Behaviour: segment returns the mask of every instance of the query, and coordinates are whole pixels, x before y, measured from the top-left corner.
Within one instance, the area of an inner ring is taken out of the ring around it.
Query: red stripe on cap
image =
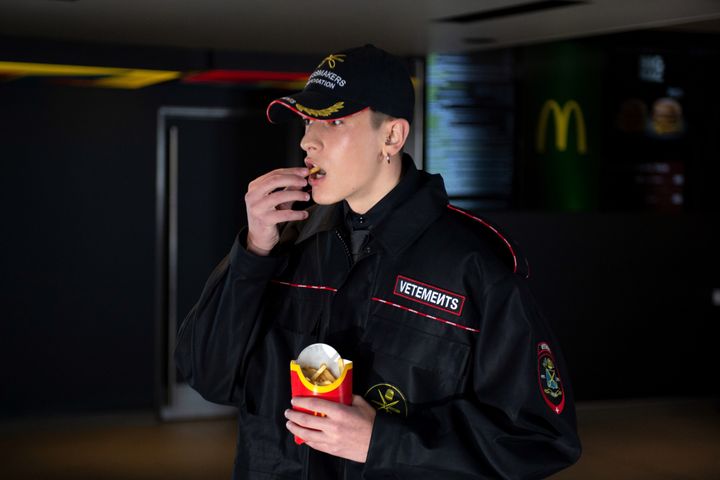
[[[274,283],[292,287],[297,288],[304,288],[309,289],[329,291],[333,292],[337,292],[337,289],[332,287],[312,285],[301,284],[297,284],[276,280],[271,280],[272,283]]]
[[[506,238],[494,227],[490,224],[480,218],[474,216],[458,208],[449,204],[446,206],[450,209],[481,223],[488,228],[498,236],[505,244],[509,250],[513,258],[514,267],[512,272],[517,273],[517,257],[515,252],[512,246]]]
[[[371,300],[381,303],[400,309],[443,323],[454,327],[469,331],[476,333],[480,333],[480,330],[469,327],[447,320],[443,319],[427,314],[418,311],[395,303],[375,297]]]
[[[288,104],[283,102],[278,99],[271,101],[266,110],[266,117],[270,123],[274,123],[270,116],[270,110],[273,106],[277,104],[282,106],[292,111],[298,115],[304,118],[311,118],[296,109]]]

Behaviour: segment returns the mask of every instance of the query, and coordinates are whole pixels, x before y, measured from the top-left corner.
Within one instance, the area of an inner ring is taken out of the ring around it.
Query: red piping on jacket
[[[331,287],[311,285],[299,284],[295,284],[287,282],[276,280],[271,280],[272,283],[274,283],[292,287],[300,288],[304,288],[318,290],[322,290],[326,291],[337,292],[337,289]]]
[[[462,325],[443,319],[411,309],[407,307],[375,297],[373,297],[372,300],[378,302],[413,313],[457,328],[477,333],[480,333],[480,330],[469,327]]]
[[[495,233],[506,245],[510,251],[513,258],[514,267],[513,269],[513,273],[517,273],[517,257],[513,248],[507,239],[495,228],[491,225],[485,221],[449,204],[448,203],[447,207],[452,210],[462,214],[477,221],[481,223]]]
[[[372,300],[422,316],[454,327],[477,333],[481,332],[476,329],[462,325],[424,313],[375,297],[373,297]],[[333,292],[337,292],[337,289],[331,287],[311,285],[297,284],[275,280],[270,281],[274,283],[297,288],[305,288],[317,290],[321,290]]]

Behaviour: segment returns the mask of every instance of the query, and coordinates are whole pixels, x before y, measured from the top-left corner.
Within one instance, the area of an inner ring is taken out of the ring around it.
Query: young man
[[[229,254],[211,275],[199,300],[182,325],[175,357],[189,383],[210,401],[239,406],[239,432],[234,478],[341,479],[406,478],[542,478],[575,462],[580,452],[573,406],[561,353],[524,283],[525,263],[512,243],[484,220],[448,204],[441,176],[419,172],[403,149],[413,116],[414,94],[410,79],[399,59],[370,45],[327,56],[313,72],[303,92],[271,102],[267,117],[274,122],[300,116],[307,126],[300,145],[306,153],[306,167],[275,170],[251,182],[245,197],[249,226],[241,231]],[[326,415],[316,416],[290,410],[289,364],[307,344],[328,343],[353,362],[353,405],[347,406],[318,399],[295,399],[293,405]],[[305,211],[291,210],[292,204],[312,198],[316,205]],[[307,440],[304,446],[294,444],[293,434]],[[306,179],[314,166],[321,169]]]

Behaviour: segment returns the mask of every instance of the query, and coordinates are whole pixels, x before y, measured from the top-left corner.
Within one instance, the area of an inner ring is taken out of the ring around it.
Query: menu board
[[[512,195],[514,145],[514,110],[513,59],[511,51],[506,50],[499,52],[481,52],[469,54],[430,54],[427,69],[426,142],[425,169],[430,172],[442,174],[451,201],[458,205],[474,209],[500,209],[509,207]]]

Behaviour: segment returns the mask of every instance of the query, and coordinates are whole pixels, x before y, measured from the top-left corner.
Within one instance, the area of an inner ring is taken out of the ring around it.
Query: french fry
[[[319,167],[316,166],[309,170],[309,175],[312,175],[320,171],[321,170],[320,167]]]
[[[306,366],[302,366],[301,369],[304,375],[309,381],[315,385],[322,386],[326,386],[334,383],[337,379],[331,372],[328,368],[326,363],[325,365],[324,363],[317,369],[313,367]]]
[[[323,363],[320,367],[312,376],[309,381],[315,382],[323,373],[327,371],[327,365]]]
[[[335,381],[336,380],[335,378],[329,370],[325,369],[319,376],[320,381],[327,381],[331,383]]]

